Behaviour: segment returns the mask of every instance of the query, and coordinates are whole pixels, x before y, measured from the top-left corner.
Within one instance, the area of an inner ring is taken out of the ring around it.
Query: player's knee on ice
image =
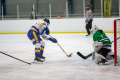
[[[97,53],[95,55],[95,63],[97,63],[97,64],[103,60],[101,59],[105,59],[105,60],[107,59],[103,56]]]

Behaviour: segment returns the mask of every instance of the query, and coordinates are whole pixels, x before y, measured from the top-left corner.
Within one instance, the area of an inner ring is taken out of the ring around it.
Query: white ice
[[[93,61],[91,57],[85,60],[84,60],[77,55],[77,51],[80,51],[83,55],[87,55],[93,51],[92,43],[93,43],[92,35],[88,37],[85,36],[85,34],[52,34],[50,35],[57,39],[59,44],[69,56],[70,53],[73,53],[72,57],[68,58],[62,50],[58,45],[49,41],[46,41],[44,40],[46,44],[44,54],[45,58],[46,56],[46,61],[42,64],[35,64],[29,65],[0,53],[0,80],[120,80],[120,67],[118,66],[115,67],[113,61],[111,61],[109,65],[99,65],[99,66]],[[31,62],[33,61],[35,56],[34,51],[34,47],[29,39],[28,39],[26,34],[1,34],[0,37],[0,51],[8,54],[25,61],[27,62]],[[111,41],[114,39],[113,34],[107,34]],[[114,49],[113,45],[112,47],[112,51]]]

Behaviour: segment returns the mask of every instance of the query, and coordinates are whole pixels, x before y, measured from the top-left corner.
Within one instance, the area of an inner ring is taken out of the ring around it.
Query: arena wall
[[[85,24],[85,18],[80,18],[82,19],[50,19],[50,23],[49,28],[51,33],[86,33]],[[41,20],[41,19],[37,20],[1,20],[0,23],[0,34],[22,34],[27,33],[31,26],[35,24],[37,22]],[[113,33],[113,22],[115,19],[119,19],[117,18],[94,18],[93,21],[93,25],[97,25],[99,28],[108,33]]]

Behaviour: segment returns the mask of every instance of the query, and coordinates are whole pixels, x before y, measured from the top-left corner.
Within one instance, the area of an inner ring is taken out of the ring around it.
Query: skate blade
[[[44,62],[42,61],[38,61],[34,60],[33,63],[38,64],[42,64]]]
[[[40,59],[43,61],[45,61],[45,59]]]

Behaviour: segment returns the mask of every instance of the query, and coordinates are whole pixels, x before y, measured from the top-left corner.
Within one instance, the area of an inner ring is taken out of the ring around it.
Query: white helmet
[[[95,25],[93,25],[93,29],[92,27],[91,31],[93,34],[100,29]]]

